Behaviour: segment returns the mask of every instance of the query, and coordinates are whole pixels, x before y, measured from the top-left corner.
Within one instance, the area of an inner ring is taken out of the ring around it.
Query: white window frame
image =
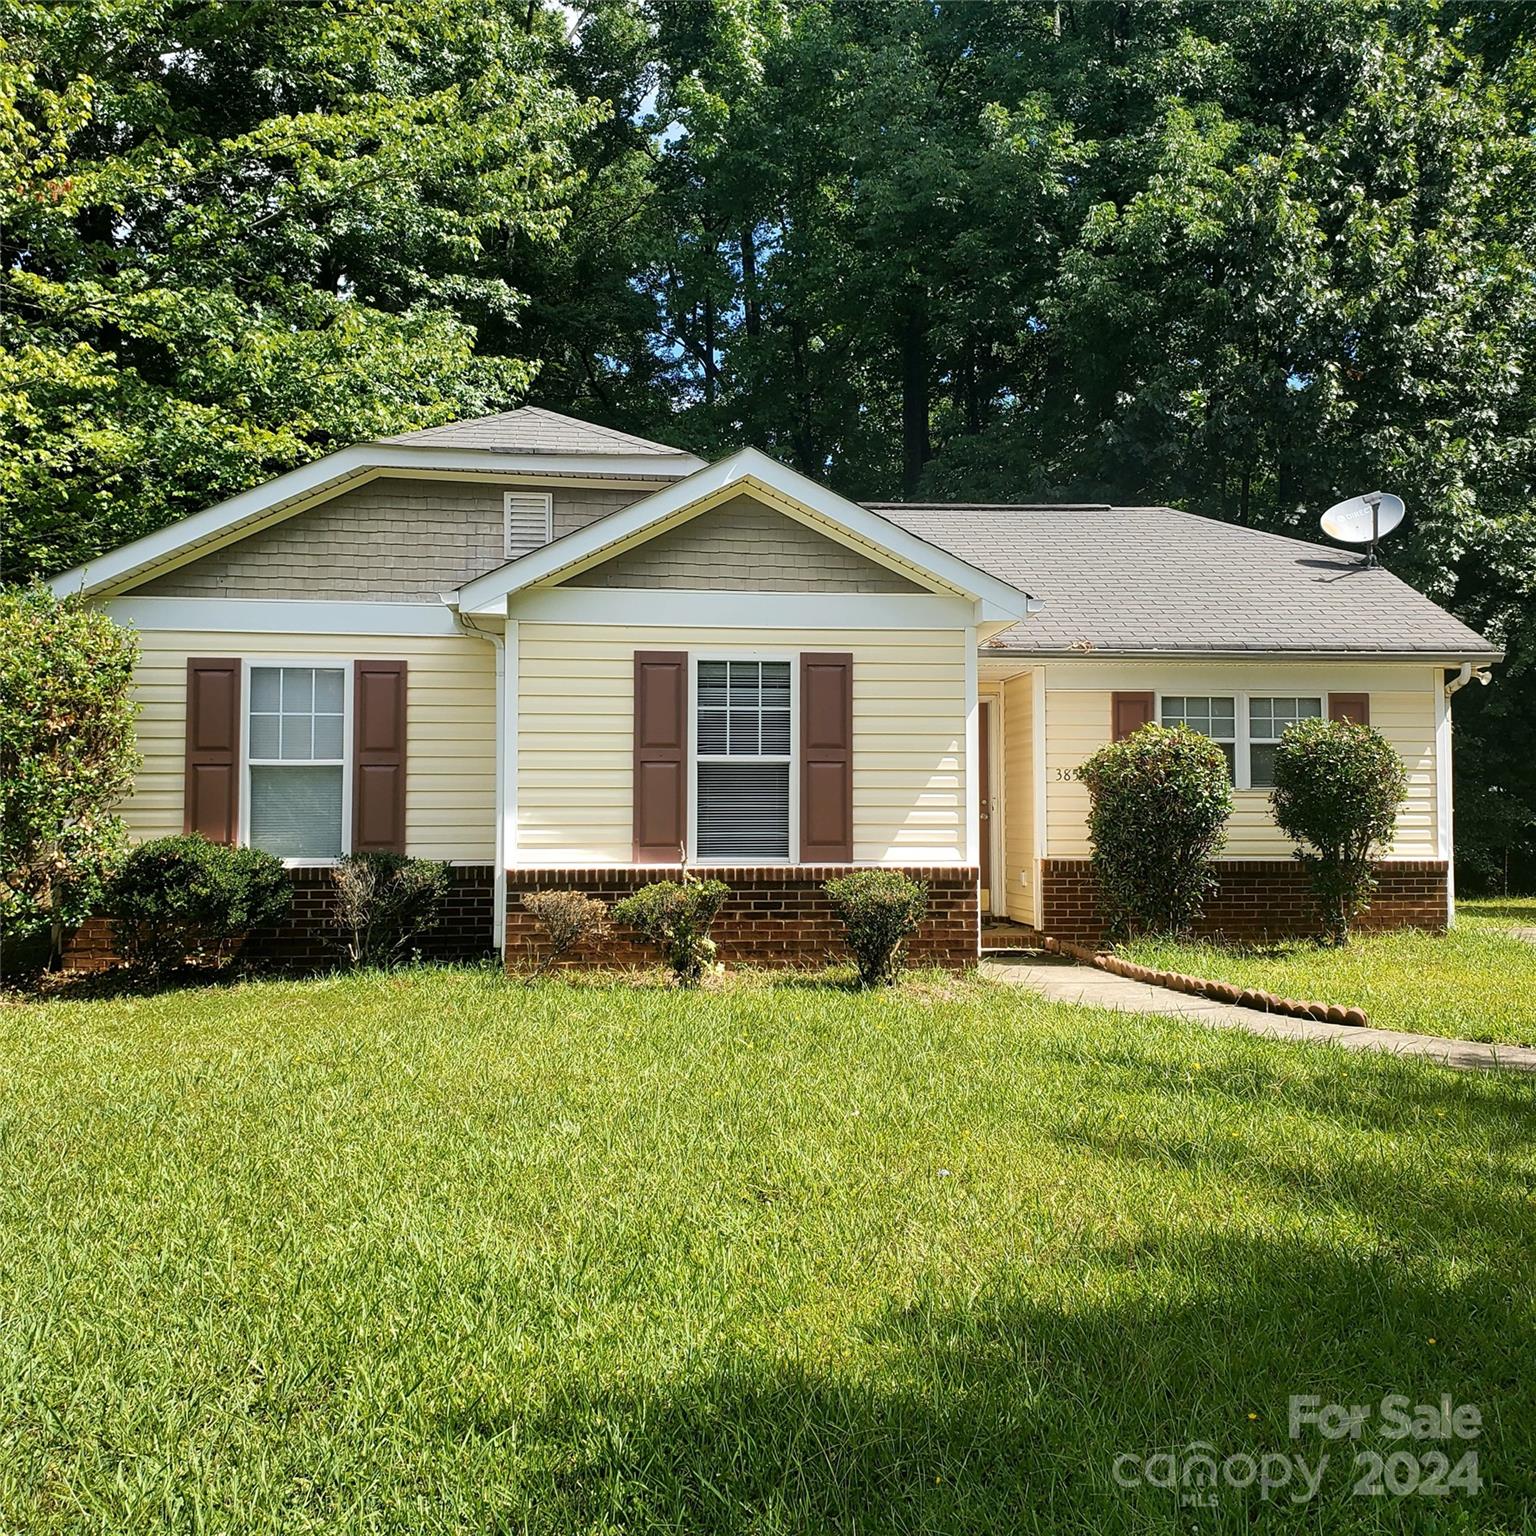
[[[800,652],[794,651],[747,649],[728,650],[714,649],[687,652],[688,678],[687,849],[691,868],[742,867],[743,860],[698,860],[698,754],[697,744],[698,716],[698,673],[700,663],[725,661],[787,662],[789,666],[790,699],[789,706],[789,736],[788,856],[783,858],[760,858],[749,861],[753,867],[789,867],[800,863]],[[728,757],[711,756],[708,760],[742,763],[777,763],[779,758]]]
[[[1276,685],[1264,688],[1236,689],[1226,692],[1164,694],[1161,690],[1155,693],[1157,722],[1162,723],[1164,697],[1232,698],[1234,702],[1234,766],[1233,789],[1268,795],[1269,786],[1253,786],[1251,774],[1251,739],[1249,702],[1254,699],[1313,697],[1295,692],[1281,693]],[[1319,696],[1323,718],[1327,719],[1327,694],[1322,692]]]
[[[512,539],[512,511],[515,504],[542,503],[544,526],[544,546],[553,541],[553,497],[551,492],[541,492],[518,490],[504,491],[503,506],[504,559],[509,560],[531,552],[525,548],[514,547]]]
[[[1249,691],[1242,696],[1243,704],[1244,760],[1242,788],[1254,789],[1267,794],[1271,786],[1257,786],[1252,783],[1252,761],[1251,750],[1256,740],[1252,737],[1251,702],[1257,700],[1289,699],[1294,700],[1315,696],[1319,703],[1319,714],[1315,717],[1305,717],[1327,719],[1327,694],[1305,695],[1297,693],[1284,694],[1272,691]],[[1256,741],[1261,745],[1276,745],[1279,738],[1261,737]]]
[[[343,672],[341,855],[336,858],[283,858],[285,868],[332,868],[352,852],[354,689],[354,659],[331,656],[259,656],[242,658],[240,737],[240,785],[237,838],[240,846],[250,847],[251,774],[250,725],[253,671],[258,668],[316,668]],[[273,760],[262,759],[255,766],[269,765]]]
[[[1182,693],[1175,695],[1166,695],[1160,691],[1155,694],[1156,722],[1162,726],[1165,698],[1178,697],[1182,699],[1194,698],[1215,699],[1232,698],[1234,708],[1234,723],[1232,781],[1234,789],[1246,787],[1247,761],[1246,695],[1235,690],[1231,692]],[[1219,744],[1224,744],[1222,739],[1209,737]]]

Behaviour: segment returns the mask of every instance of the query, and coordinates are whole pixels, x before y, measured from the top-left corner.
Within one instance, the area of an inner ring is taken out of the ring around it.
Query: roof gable
[[[383,439],[389,443],[482,449],[506,452],[563,454],[600,454],[609,453],[684,456],[684,450],[538,407],[526,407],[489,416],[439,425]]]
[[[1027,594],[750,448],[706,467],[610,517],[511,562],[445,596],[465,613],[504,613],[508,598],[531,587],[569,584],[584,572],[744,494],[897,572],[924,590],[966,597],[978,604],[978,622],[1022,619],[1037,606]]]

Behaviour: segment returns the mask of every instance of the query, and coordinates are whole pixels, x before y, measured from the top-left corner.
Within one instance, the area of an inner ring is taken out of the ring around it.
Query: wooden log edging
[[[1269,992],[1147,967],[1118,955],[1045,935],[1042,945],[1047,952],[1059,953],[1114,975],[1223,1003],[1309,1020],[1367,1028],[1368,1019],[1364,1009],[1281,997]]]

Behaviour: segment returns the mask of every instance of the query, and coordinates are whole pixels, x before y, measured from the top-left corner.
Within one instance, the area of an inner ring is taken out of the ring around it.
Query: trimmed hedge
[[[1213,860],[1223,847],[1231,804],[1231,781],[1225,754],[1213,740],[1191,729],[1150,724],[1094,753],[1078,772],[1090,795],[1089,835],[1101,906],[1113,938],[1136,932],[1184,934],[1201,914],[1205,897],[1215,885]]]
[[[134,847],[110,885],[109,900],[119,951],[132,967],[148,974],[163,975],[189,965],[220,964],[232,959],[252,930],[277,925],[285,917],[292,899],[292,887],[281,861],[259,850],[213,843],[200,835],[160,838]]]
[[[864,986],[889,985],[897,979],[905,962],[905,940],[916,932],[927,909],[928,886],[898,871],[870,869],[857,871],[825,883],[823,888],[847,930],[847,940]]]

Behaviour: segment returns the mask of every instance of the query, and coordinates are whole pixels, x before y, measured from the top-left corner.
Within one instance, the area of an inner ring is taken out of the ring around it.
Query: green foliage
[[[508,248],[554,243],[564,225],[575,174],[569,142],[600,114],[551,77],[546,34],[518,27],[479,0],[385,0],[370,6],[296,5],[169,8],[134,0],[8,6],[0,68],[0,208],[8,252],[0,274],[0,405],[10,426],[0,447],[0,533],[17,568],[58,569],[347,443],[502,407],[527,390],[537,366],[506,332],[527,300],[505,275]],[[506,344],[486,352],[478,334],[499,326]]]
[[[1214,741],[1188,728],[1146,725],[1126,738],[1099,749],[1078,771],[1090,797],[1089,831],[1093,866],[1104,914],[1115,937],[1138,931],[1174,934],[1187,932],[1202,911],[1204,898],[1215,882],[1212,862],[1224,845],[1231,806],[1231,785],[1226,757]]]
[[[612,917],[658,948],[680,986],[691,987],[698,985],[705,970],[715,963],[716,947],[708,931],[730,891],[728,886],[716,879],[687,879],[681,882],[661,881],[648,884],[613,904]]]
[[[855,958],[863,986],[889,985],[898,979],[905,961],[905,940],[917,930],[927,909],[928,886],[896,870],[860,870],[826,882],[823,888],[847,930],[847,942]]]
[[[550,970],[580,944],[599,942],[608,936],[610,928],[607,906],[600,900],[575,890],[547,890],[525,893],[521,903],[546,937],[546,948],[536,967],[538,974]]]
[[[10,943],[46,927],[56,960],[63,931],[83,920],[99,902],[104,880],[124,846],[124,826],[112,809],[128,791],[139,762],[129,690],[138,647],[134,635],[76,600],[57,601],[41,584],[0,593],[0,874],[0,922]]]
[[[108,897],[119,951],[133,968],[151,976],[163,976],[190,965],[222,964],[232,959],[252,931],[280,924],[289,909],[293,889],[280,860],[259,850],[213,843],[199,834],[153,840],[134,847],[111,882]]]
[[[1372,865],[1376,853],[1390,842],[1406,789],[1406,772],[1396,749],[1376,729],[1351,722],[1313,719],[1289,727],[1276,748],[1271,802],[1279,829],[1305,846],[1295,853],[1308,872],[1324,940],[1338,945],[1346,941],[1351,921],[1367,908],[1375,883]]]
[[[387,852],[368,852],[348,855],[339,862],[334,875],[336,896],[335,919],[350,965],[386,968],[396,965],[419,948],[421,940],[440,925],[444,903],[452,886],[449,865],[443,861],[420,859]]]

